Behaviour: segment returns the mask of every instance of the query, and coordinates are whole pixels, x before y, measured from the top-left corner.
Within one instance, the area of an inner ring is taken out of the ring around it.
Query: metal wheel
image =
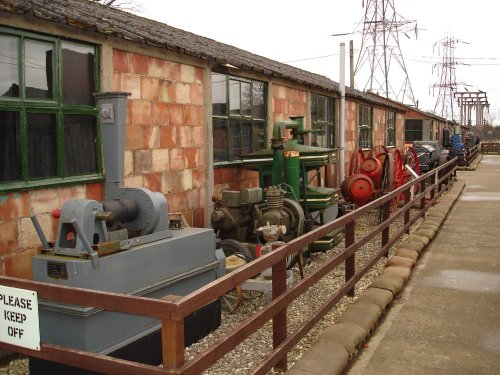
[[[393,177],[392,192],[404,184],[404,174],[403,176],[404,170],[403,159],[401,153],[397,148],[392,153],[394,166],[393,169]],[[399,195],[392,200],[391,207],[391,211],[395,212],[399,205],[400,200],[403,199],[404,201],[404,195]]]
[[[393,190],[394,180],[394,156],[390,152],[386,154],[382,154],[377,157],[382,163],[383,168],[382,171],[382,180],[381,187],[384,193],[391,192]]]
[[[236,240],[232,239],[225,239],[220,241],[220,245],[223,250],[226,257],[233,254],[240,258],[244,259],[248,262],[252,261],[256,258],[247,247],[242,243]]]
[[[388,153],[388,149],[383,145],[379,145],[372,147],[372,148],[369,152],[368,157],[373,157],[377,158],[380,156],[378,155],[386,154]]]
[[[229,313],[233,313],[241,304],[243,299],[243,292],[239,284],[236,288],[231,291],[223,296],[222,296],[221,300],[222,304],[222,308]]]
[[[418,157],[413,147],[409,147],[406,151],[403,158],[403,165],[408,165],[417,175],[420,174],[420,168],[419,164]],[[411,180],[412,176],[411,175],[407,170],[406,168],[403,169],[404,173],[404,181],[405,183]]]
[[[365,155],[361,149],[356,149],[351,156],[349,167],[349,176],[360,173],[360,167],[362,163],[365,159]]]
[[[398,188],[404,184],[403,170],[404,168],[401,152],[397,149],[392,152],[394,165],[393,174],[393,181],[392,190],[394,190]]]

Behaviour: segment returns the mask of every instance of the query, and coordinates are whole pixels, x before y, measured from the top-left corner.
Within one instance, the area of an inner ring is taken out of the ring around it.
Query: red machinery
[[[398,149],[388,150],[383,144],[372,148],[367,155],[360,149],[356,149],[351,156],[349,167],[349,174],[345,180],[341,183],[341,191],[344,198],[349,201],[359,206],[366,204],[371,200],[396,189],[412,179],[412,173],[404,166],[408,165],[416,174],[420,173],[419,165],[417,156],[413,148],[407,148],[403,155]],[[393,208],[396,209],[401,197],[399,197],[393,201]]]

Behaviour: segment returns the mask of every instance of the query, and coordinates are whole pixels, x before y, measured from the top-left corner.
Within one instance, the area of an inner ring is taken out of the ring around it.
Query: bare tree
[[[99,3],[106,6],[131,12],[142,12],[143,9],[141,4],[136,0],[90,0],[88,1]]]

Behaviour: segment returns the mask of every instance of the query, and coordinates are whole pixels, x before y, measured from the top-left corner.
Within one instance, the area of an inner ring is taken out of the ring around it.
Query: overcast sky
[[[248,1],[222,0],[189,0],[179,1],[137,0],[142,6],[142,16],[149,18],[282,62],[326,76],[337,82],[339,81],[339,43],[345,42],[347,51],[350,38],[354,40],[355,60],[360,52],[362,23],[365,12],[362,0],[311,0],[307,1],[289,0],[256,0]],[[439,82],[438,68],[434,65],[442,61],[444,50],[438,42],[449,36],[457,41],[453,52],[456,62],[455,77],[459,86],[458,91],[464,91],[464,83],[469,91],[485,90],[490,106],[490,113],[495,119],[494,124],[500,124],[500,49],[499,44],[500,0],[477,0],[473,2],[446,0],[394,0],[396,12],[407,20],[416,20],[418,28],[418,35],[407,31],[408,37],[400,34],[400,46],[415,98],[423,110],[434,110],[439,90],[431,87]],[[356,79],[356,88],[362,90],[366,87],[369,64],[365,63],[360,74]],[[398,65],[394,62],[390,74],[394,74],[394,90],[398,91],[403,82]],[[330,35],[351,32],[357,30],[361,32],[339,37]],[[350,66],[346,57],[346,69]],[[457,105],[453,111],[459,111]]]

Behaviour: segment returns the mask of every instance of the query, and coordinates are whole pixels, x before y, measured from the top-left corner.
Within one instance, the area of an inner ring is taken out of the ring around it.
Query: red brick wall
[[[344,147],[345,149],[345,173],[347,177],[349,174],[349,167],[350,159],[353,153],[358,147],[358,133],[357,129],[358,119],[358,114],[357,103],[353,101],[346,100],[345,107],[345,143]]]
[[[119,50],[113,50],[113,90],[131,92],[127,105],[126,146],[125,157],[125,186],[130,187],[145,187],[154,191],[159,191],[166,195],[170,212],[182,212],[191,226],[204,227],[205,175],[204,161],[205,147],[205,126],[203,88],[203,69],[192,66]]]
[[[258,173],[254,171],[242,169],[241,167],[234,166],[232,167],[214,168],[214,195],[218,196],[223,190],[240,190],[244,188],[259,187],[258,177]]]
[[[372,146],[385,145],[386,143],[386,109],[383,109],[375,107],[373,109],[373,117],[372,140]]]
[[[37,254],[37,249],[42,246],[31,221],[30,216],[35,214],[48,241],[55,241],[58,222],[51,214],[54,209],[61,208],[65,201],[72,199],[80,199],[85,198],[89,199],[102,200],[102,186],[100,183],[34,190],[27,192],[18,192],[0,195],[0,274],[4,275],[31,279],[31,257]]]
[[[288,121],[290,116],[301,116],[308,117],[306,101],[306,91],[274,84],[273,84],[271,93],[272,97],[272,108],[270,109],[272,112],[272,124],[269,124],[268,130],[269,130],[268,134],[271,134],[274,123],[281,121]],[[307,123],[307,119],[305,119],[305,123]]]

